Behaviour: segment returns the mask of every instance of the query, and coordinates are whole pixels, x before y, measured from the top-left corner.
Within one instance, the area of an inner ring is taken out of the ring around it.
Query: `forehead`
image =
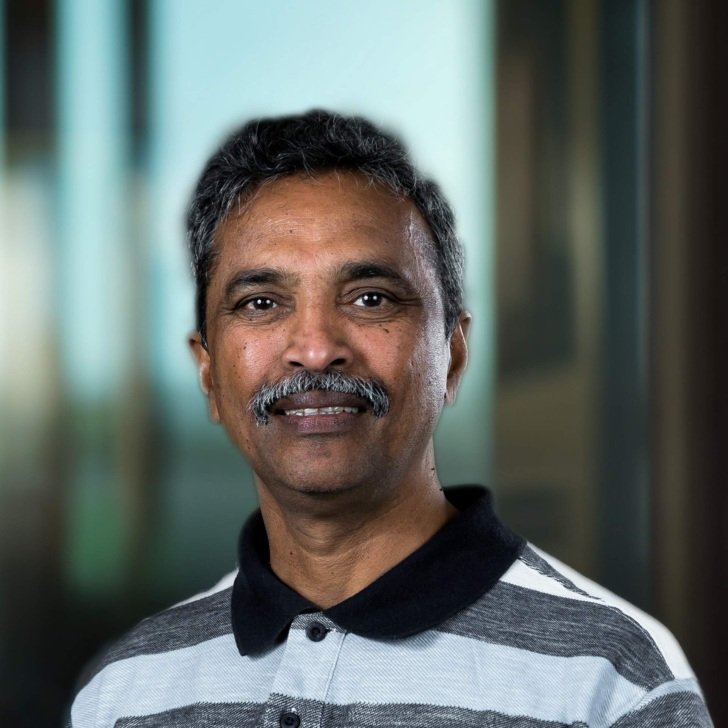
[[[314,176],[290,176],[262,185],[251,197],[232,211],[221,225],[215,240],[218,266],[234,260],[274,257],[294,267],[310,256],[318,256],[323,264],[326,258],[341,256],[384,258],[397,265],[420,267],[424,261],[433,264],[434,244],[427,224],[411,199],[397,197],[383,186],[370,182],[360,174],[343,172]]]

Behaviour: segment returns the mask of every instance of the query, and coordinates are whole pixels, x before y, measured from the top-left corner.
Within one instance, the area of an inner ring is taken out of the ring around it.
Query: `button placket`
[[[300,615],[294,619],[289,630],[282,659],[278,666],[271,692],[271,699],[266,710],[265,724],[273,728],[319,728],[323,707],[345,634],[337,629],[335,625],[320,613]]]

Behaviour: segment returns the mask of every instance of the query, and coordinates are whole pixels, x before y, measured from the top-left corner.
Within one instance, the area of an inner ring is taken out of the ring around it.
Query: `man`
[[[246,524],[240,539],[240,570],[209,592],[143,622],[102,657],[77,696],[71,712],[73,728],[164,726],[403,726],[489,726],[529,728],[563,726],[710,726],[698,685],[678,646],[663,626],[527,544],[496,519],[486,490],[473,486],[442,490],[434,464],[432,435],[444,403],[453,402],[466,362],[469,321],[462,302],[462,258],[450,208],[435,185],[417,175],[399,142],[363,120],[318,111],[296,117],[258,120],[245,126],[212,157],[199,182],[189,214],[189,237],[197,287],[198,332],[189,339],[212,420],[221,423],[254,470],[260,509]]]

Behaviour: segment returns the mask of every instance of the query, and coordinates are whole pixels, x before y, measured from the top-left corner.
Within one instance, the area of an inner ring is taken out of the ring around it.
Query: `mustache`
[[[315,390],[319,390],[356,396],[368,402],[375,417],[382,417],[389,411],[390,397],[384,385],[375,379],[348,375],[338,371],[322,372],[318,373],[305,370],[300,370],[271,384],[265,383],[258,388],[251,397],[248,408],[255,418],[258,425],[267,425],[270,413],[274,404],[282,398]]]

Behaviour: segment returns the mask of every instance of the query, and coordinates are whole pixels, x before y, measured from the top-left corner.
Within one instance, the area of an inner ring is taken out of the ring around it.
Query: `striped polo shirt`
[[[69,715],[72,728],[179,728],[183,726],[293,728],[439,728],[448,726],[512,728],[712,726],[698,684],[676,641],[660,623],[524,541],[496,519],[487,490],[468,485],[445,491],[460,513],[423,546],[362,591],[324,612],[279,581],[268,568],[268,542],[259,512],[250,517],[240,537],[240,568],[210,591],[144,620],[102,656],[77,694]]]

